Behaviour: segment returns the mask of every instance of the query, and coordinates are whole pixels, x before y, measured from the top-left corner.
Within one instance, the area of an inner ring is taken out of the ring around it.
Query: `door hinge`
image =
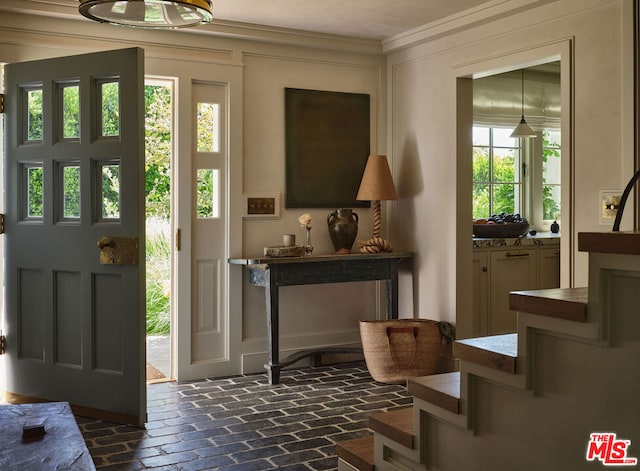
[[[4,99],[5,95],[4,94],[0,94],[0,114],[4,113]]]
[[[2,330],[0,330],[0,355],[5,354],[5,337],[2,333]]]
[[[0,234],[4,234],[5,232],[5,214],[0,213]]]
[[[181,249],[181,229],[177,228],[179,229],[176,229],[175,238],[175,243],[176,251],[180,251]]]

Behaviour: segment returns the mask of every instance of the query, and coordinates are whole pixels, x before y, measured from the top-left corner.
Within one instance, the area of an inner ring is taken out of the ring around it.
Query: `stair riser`
[[[420,464],[420,455],[418,450],[410,449],[399,444],[377,433],[374,436],[374,447],[375,471],[406,471],[410,470],[421,471],[425,469],[424,465]]]
[[[468,429],[469,425],[467,415],[463,414],[455,414],[449,411],[439,407],[429,402],[416,398],[414,400],[414,407],[420,409],[421,413],[429,415],[443,421],[457,426],[463,429]],[[416,435],[420,437],[420,434]]]
[[[339,458],[338,463],[338,471],[361,471]]]

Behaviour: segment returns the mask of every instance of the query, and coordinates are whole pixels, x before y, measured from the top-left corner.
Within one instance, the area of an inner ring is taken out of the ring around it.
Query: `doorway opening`
[[[174,84],[171,80],[147,77],[145,81],[145,204],[146,226],[146,338],[147,356],[146,371],[147,383],[173,380],[172,365],[171,336],[172,309],[171,294],[172,285],[171,198],[172,187],[171,166],[173,151],[173,104]]]

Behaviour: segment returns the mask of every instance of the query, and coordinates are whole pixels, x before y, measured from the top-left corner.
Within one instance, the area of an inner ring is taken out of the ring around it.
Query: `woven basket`
[[[373,379],[379,382],[394,384],[404,384],[408,378],[430,375],[434,373],[437,365],[443,338],[436,321],[425,319],[400,319],[398,320],[360,321],[360,333],[366,365]]]

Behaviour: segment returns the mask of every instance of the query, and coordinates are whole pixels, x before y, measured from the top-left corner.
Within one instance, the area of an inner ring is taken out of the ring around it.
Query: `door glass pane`
[[[43,169],[42,165],[31,165],[26,167],[24,174],[26,177],[26,218],[43,218]]]
[[[100,89],[101,111],[102,122],[101,131],[102,136],[107,137],[118,136],[119,134],[119,82],[115,81],[111,82],[106,82],[102,83]]]
[[[197,103],[197,152],[219,152],[219,104],[215,103]]]
[[[215,218],[219,217],[219,170],[215,169],[197,169],[197,188],[196,192],[197,198],[197,218]]]
[[[26,91],[26,105],[27,109],[25,114],[26,118],[26,131],[27,141],[43,141],[43,93],[42,89],[30,89]]]
[[[63,190],[62,215],[64,219],[75,219],[80,217],[80,165],[66,165],[62,167],[62,186]]]
[[[79,85],[67,85],[62,87],[62,122],[63,126],[62,135],[63,139],[78,139],[80,136],[80,119],[79,96]]]
[[[110,163],[100,165],[101,191],[100,203],[101,201],[100,215],[102,219],[120,219],[120,168],[119,164]]]

